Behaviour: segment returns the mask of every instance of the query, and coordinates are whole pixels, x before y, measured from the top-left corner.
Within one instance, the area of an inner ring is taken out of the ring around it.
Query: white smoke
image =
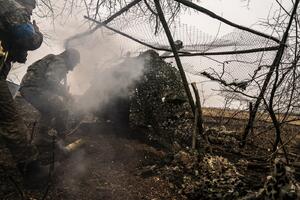
[[[104,107],[108,103],[115,98],[124,97],[128,96],[128,90],[141,76],[143,72],[143,60],[133,59],[120,64],[111,65],[107,63],[103,67],[102,69],[99,69],[91,76],[92,80],[90,88],[87,91],[82,97],[79,102],[80,103],[80,107],[85,109],[89,111],[94,110],[98,110]]]
[[[114,98],[122,97],[128,95],[128,88],[142,76],[143,72],[144,64],[143,60],[125,57],[122,52],[127,52],[127,46],[130,50],[130,46],[125,43],[121,43],[115,35],[100,29],[100,31],[91,35],[74,40],[68,45],[80,51],[81,57],[80,63],[68,77],[68,83],[70,87],[70,92],[75,95],[80,95],[77,107],[78,108],[84,111],[89,111],[98,110],[102,108]]]

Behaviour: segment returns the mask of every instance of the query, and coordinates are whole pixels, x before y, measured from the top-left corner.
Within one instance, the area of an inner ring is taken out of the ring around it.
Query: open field
[[[238,119],[243,120],[247,120],[249,115],[248,111],[240,110],[229,109],[215,108],[211,108],[204,107],[203,110],[203,114],[204,118],[206,116],[216,118],[220,117],[225,118],[230,118],[238,120]],[[287,120],[289,124],[300,126],[300,116],[295,115],[293,116],[288,116],[286,122]],[[259,113],[257,114],[259,121],[270,122],[271,122],[271,120],[268,114],[269,113]],[[277,118],[278,116],[280,120],[283,119],[284,115],[282,114],[277,115]]]

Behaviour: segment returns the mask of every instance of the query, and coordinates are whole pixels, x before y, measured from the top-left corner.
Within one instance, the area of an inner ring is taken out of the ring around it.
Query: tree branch
[[[205,52],[195,53],[183,54],[179,54],[180,57],[184,57],[201,56],[218,55],[226,55],[241,54],[245,54],[258,52],[273,51],[278,50],[280,46],[274,46],[270,47],[258,48],[243,50],[231,51],[213,52]],[[173,55],[169,55],[171,56],[161,56],[161,58],[171,58],[175,56]]]
[[[241,145],[241,147],[245,146],[247,137],[251,128],[253,125],[256,115],[257,112],[262,99],[263,99],[268,86],[274,72],[276,68],[280,63],[283,56],[286,45],[286,44],[291,26],[294,19],[294,16],[296,13],[299,2],[299,0],[296,0],[290,19],[287,27],[285,31],[282,39],[280,43],[280,46],[278,51],[266,77],[262,87],[259,95],[256,101],[252,112],[249,118],[248,123],[245,128],[244,134],[242,138]]]
[[[84,37],[93,33],[99,28],[103,26],[105,23],[105,25],[109,23],[117,17],[121,15],[137,4],[143,0],[133,0],[132,2],[127,5],[111,16],[100,24],[94,28],[90,30],[86,31],[82,33],[77,34],[69,38],[65,41],[65,47],[67,47],[69,46],[71,41],[79,38]]]
[[[252,29],[241,25],[236,24],[216,14],[211,11],[200,6],[190,1],[184,0],[174,0],[186,6],[194,9],[209,16],[218,20],[228,25],[254,34],[262,37],[270,39],[278,43],[280,43],[280,40],[274,37],[263,33]]]

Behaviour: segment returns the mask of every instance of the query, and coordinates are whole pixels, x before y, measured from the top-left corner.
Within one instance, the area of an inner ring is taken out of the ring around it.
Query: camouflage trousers
[[[0,80],[0,179],[6,179],[6,177],[11,174],[14,175],[18,173],[16,169],[16,163],[27,163],[37,159],[38,152],[35,146],[31,145],[28,139],[28,135],[27,128],[20,117],[15,103],[10,92],[7,84],[5,80]],[[4,172],[5,177],[2,176]]]
[[[62,137],[67,128],[66,129],[67,119],[68,113],[66,107],[62,98],[51,91],[43,90],[36,88],[25,87],[27,88],[21,88],[20,91],[21,95],[35,108],[40,112],[40,118],[38,124],[39,133],[36,138],[35,142],[38,146],[42,143],[48,144],[52,142],[52,137],[48,133],[51,128],[55,129],[57,132],[59,137]]]
[[[0,138],[9,150],[16,161],[25,163],[29,161],[36,160],[38,153],[36,149],[29,141],[29,137],[27,128],[18,113],[17,107],[14,101],[10,92],[7,84],[5,80],[0,80],[0,134]]]
[[[0,199],[16,199],[15,195],[19,193],[18,189],[24,190],[23,189],[23,180],[20,172],[16,165],[14,160],[9,150],[5,146],[5,144],[0,144],[0,195]]]

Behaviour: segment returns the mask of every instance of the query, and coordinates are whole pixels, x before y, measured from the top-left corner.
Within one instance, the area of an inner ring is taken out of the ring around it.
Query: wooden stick
[[[254,34],[262,37],[270,39],[280,44],[281,41],[278,39],[272,36],[252,29],[241,25],[236,24],[220,16],[219,16],[211,11],[204,8],[196,4],[191,1],[183,0],[174,0],[186,6],[194,9],[209,16],[218,20],[228,25]]]
[[[156,47],[147,43],[137,39],[125,33],[111,27],[107,25],[101,23],[101,22],[87,16],[84,16],[84,18],[94,22],[98,24],[102,24],[102,26],[116,33],[121,35],[138,43],[148,47],[156,50],[161,51],[174,52],[170,49]],[[179,51],[181,53],[186,54],[190,54],[189,52]]]
[[[125,12],[126,12],[131,8],[136,5],[140,2],[142,1],[140,0],[134,0],[128,4],[124,7],[122,8],[117,12],[104,21],[103,24],[107,24],[114,20],[115,18],[119,16]],[[100,25],[98,25],[98,28],[102,26]]]
[[[198,129],[199,113],[200,112],[195,111],[194,125],[193,129],[192,142],[192,149],[195,150],[196,148],[197,135]]]
[[[164,29],[170,45],[174,55],[177,66],[179,70],[184,87],[193,113],[195,112],[195,106],[194,102],[189,86],[180,58],[179,58],[175,43],[174,42],[173,38],[167,23],[163,12],[160,4],[159,0],[154,0],[155,5],[157,12],[158,15]]]
[[[209,147],[209,152],[212,153],[212,149],[209,141],[207,135],[204,134],[203,121],[203,116],[202,109],[199,92],[197,88],[197,84],[195,82],[191,83],[195,96],[196,101],[195,120],[198,120],[194,122],[195,126],[193,134],[192,146],[194,150],[196,148],[196,144],[197,132],[195,131],[199,131],[199,134],[202,135],[206,143]],[[195,138],[195,142],[194,140]]]
[[[196,110],[197,108],[196,112],[198,112],[199,118],[198,124],[199,130],[199,134],[203,135],[203,120],[202,109],[201,105],[200,96],[198,91],[197,86],[195,82],[194,82],[192,83],[191,83],[193,90],[195,94],[196,104]]]
[[[180,57],[187,57],[200,56],[219,55],[224,55],[239,54],[243,54],[259,52],[271,51],[278,50],[279,46],[274,46],[270,47],[256,48],[243,50],[231,51],[211,52],[206,52],[192,53],[184,51],[176,51],[178,52]],[[160,51],[172,52],[172,50],[171,49],[156,47],[131,36],[119,30],[113,28],[105,24],[90,17],[86,16],[83,17],[86,19],[92,21],[112,31],[125,37],[138,43],[153,49]],[[175,56],[173,55],[170,55],[166,56],[159,56],[162,58],[172,58]]]
[[[199,56],[203,56],[220,55],[226,55],[241,54],[245,54],[259,52],[274,51],[279,49],[279,46],[272,46],[270,47],[257,48],[242,50],[230,51],[212,52],[203,52],[195,53],[183,54],[179,54],[180,57],[186,57]],[[171,56],[161,56],[161,58],[171,58],[175,56],[173,55],[169,55]]]
[[[251,102],[249,102],[249,119],[251,115],[251,114],[253,111],[253,103]],[[253,136],[254,133],[254,128],[252,125],[250,132]]]

